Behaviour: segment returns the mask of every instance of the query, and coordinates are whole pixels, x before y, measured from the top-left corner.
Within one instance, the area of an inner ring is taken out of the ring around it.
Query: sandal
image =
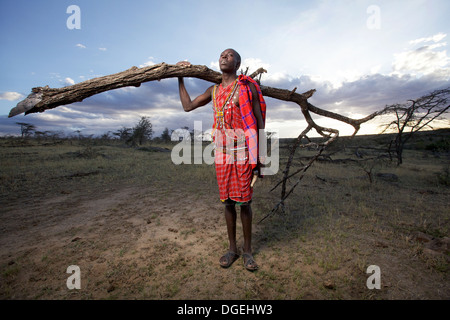
[[[259,268],[258,266],[254,260],[252,255],[248,253],[244,253],[243,255],[244,263],[245,268],[250,271],[254,271],[258,269]]]
[[[235,261],[239,258],[239,256],[238,254],[231,251],[228,252],[220,258],[220,266],[224,268],[226,268],[230,267],[233,263]]]

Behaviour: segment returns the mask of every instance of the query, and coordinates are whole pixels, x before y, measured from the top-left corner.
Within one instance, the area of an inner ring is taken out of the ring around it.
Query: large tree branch
[[[87,98],[96,94],[107,91],[124,87],[132,86],[139,87],[141,83],[177,77],[192,77],[215,83],[220,83],[221,79],[221,73],[212,70],[205,66],[199,65],[181,66],[162,63],[142,68],[133,67],[122,72],[92,79],[79,83],[61,88],[49,88],[48,86],[32,88],[32,93],[25,99],[17,104],[18,105],[10,110],[9,117],[12,117],[22,113],[28,114],[32,113],[41,112],[60,106],[82,101]],[[361,124],[374,118],[378,113],[374,113],[362,119],[353,119],[316,107],[308,102],[307,100],[316,90],[311,90],[302,94],[295,93],[295,89],[291,91],[283,89],[274,88],[266,86],[261,86],[262,94],[266,96],[281,100],[294,102],[300,105],[303,110],[307,110],[313,113],[341,121],[353,126],[357,132]],[[251,75],[253,78],[267,71],[261,68]]]
[[[72,85],[61,88],[37,87],[32,89],[32,93],[24,100],[18,103],[16,107],[11,110],[9,116],[10,117],[23,113],[27,114],[31,113],[40,112],[60,106],[82,101],[87,98],[96,94],[107,91],[124,87],[132,86],[139,87],[141,83],[175,77],[194,77],[211,82],[219,83],[221,79],[220,73],[213,71],[205,66],[193,65],[188,68],[164,63],[160,63],[152,66],[141,68],[133,67],[125,71],[114,74],[96,78]]]

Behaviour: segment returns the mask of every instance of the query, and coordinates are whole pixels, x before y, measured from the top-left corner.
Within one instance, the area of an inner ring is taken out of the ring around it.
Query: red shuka
[[[224,89],[221,84],[214,89],[214,128],[214,140],[216,145],[215,158],[216,175],[219,188],[220,199],[223,201],[230,199],[237,202],[249,202],[252,198],[252,189],[250,185],[252,176],[252,167],[249,162],[249,155],[247,145],[245,141],[245,124],[242,117],[240,108],[234,104],[232,97],[239,86],[236,81]]]

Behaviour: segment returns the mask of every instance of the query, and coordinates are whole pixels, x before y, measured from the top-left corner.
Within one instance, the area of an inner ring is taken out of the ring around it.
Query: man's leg
[[[236,241],[236,223],[237,215],[236,210],[234,204],[225,204],[225,218],[227,226],[227,230],[229,242],[229,251],[224,255],[220,259],[220,265],[223,267],[228,267],[239,257],[238,252]]]
[[[244,240],[244,253],[248,253],[251,254],[252,252],[251,244],[252,232],[252,212],[250,204],[244,204],[246,205],[241,205],[241,218],[243,230]]]
[[[236,241],[236,223],[237,215],[236,211],[235,206],[234,204],[229,204],[225,205],[225,217],[229,242],[229,250],[235,253],[239,253],[238,252]]]
[[[252,241],[252,212],[250,204],[241,205],[241,219],[243,228],[244,242],[244,252],[243,256],[245,265],[247,269],[251,270],[255,270],[259,267],[254,260],[252,254],[251,239]]]

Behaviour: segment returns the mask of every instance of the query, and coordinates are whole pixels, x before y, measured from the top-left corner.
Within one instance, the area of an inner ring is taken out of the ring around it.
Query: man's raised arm
[[[179,84],[179,90],[180,98],[184,111],[188,112],[207,104],[212,100],[211,96],[212,92],[212,86],[208,88],[205,92],[191,101],[191,99],[185,87],[183,78],[179,76],[178,80]],[[177,63],[177,65],[190,66],[190,63],[186,61],[182,61]]]

